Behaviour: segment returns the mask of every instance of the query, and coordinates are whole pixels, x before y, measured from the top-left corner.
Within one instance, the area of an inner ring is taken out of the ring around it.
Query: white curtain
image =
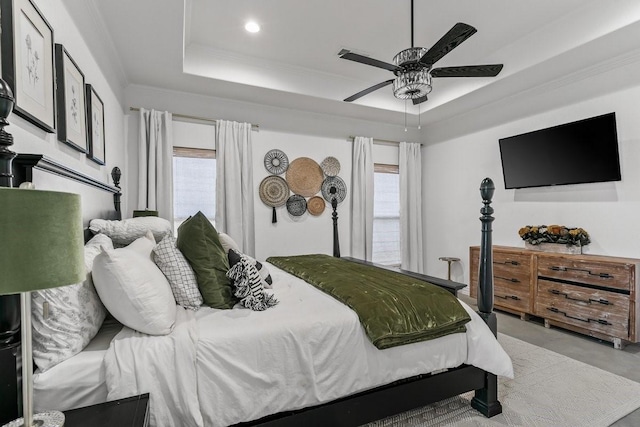
[[[224,232],[237,242],[242,252],[255,257],[254,204],[251,129],[251,124],[230,121],[218,120],[216,126],[216,227],[219,232]]]
[[[421,144],[401,142],[399,146],[399,170],[400,192],[400,231],[401,253],[401,268],[420,273],[424,272],[424,264],[422,214],[422,175]]]
[[[351,257],[371,261],[373,244],[374,182],[373,138],[363,137],[355,137],[353,145],[352,183],[351,196],[352,203],[351,238]]]
[[[140,109],[138,152],[138,209],[158,210],[160,217],[173,221],[173,179],[172,175],[173,145],[172,115],[168,112]]]

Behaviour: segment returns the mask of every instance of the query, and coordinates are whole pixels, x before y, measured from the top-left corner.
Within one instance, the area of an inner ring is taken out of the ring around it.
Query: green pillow
[[[237,301],[233,294],[231,283],[226,276],[229,266],[227,255],[223,249],[218,237],[218,232],[202,212],[198,213],[181,224],[179,228],[176,245],[186,258],[195,272],[199,288],[205,304],[213,308],[226,309],[232,308]]]

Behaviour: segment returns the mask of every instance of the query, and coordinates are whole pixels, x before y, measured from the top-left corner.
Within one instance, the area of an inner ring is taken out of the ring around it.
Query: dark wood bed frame
[[[242,426],[357,426],[429,404],[470,391],[476,391],[470,405],[486,416],[491,417],[502,412],[502,407],[497,398],[497,376],[473,366],[463,365],[434,375],[428,374],[416,376],[320,405],[296,411],[275,414],[253,422],[238,424]],[[481,182],[480,190],[483,206],[481,210],[482,231],[481,236],[478,303],[478,313],[489,326],[493,334],[497,335],[497,323],[493,308],[492,234],[493,209],[490,205],[495,188],[491,179],[487,178]],[[110,186],[40,155],[20,155],[14,160],[13,167],[14,185],[31,180],[34,170],[41,170],[80,182],[93,188],[113,194],[116,217],[120,218],[120,189],[118,185],[120,171],[116,167],[112,173],[116,186]],[[17,418],[21,414],[19,380],[16,374],[16,388],[0,390],[0,398],[12,412],[2,415],[9,420]],[[455,293],[465,285],[442,279],[431,277],[433,283]],[[0,369],[19,373],[20,366],[6,366],[0,365]],[[19,355],[20,350],[13,341],[13,346]],[[416,273],[403,271],[403,273],[416,276]],[[355,262],[360,260],[348,259]]]

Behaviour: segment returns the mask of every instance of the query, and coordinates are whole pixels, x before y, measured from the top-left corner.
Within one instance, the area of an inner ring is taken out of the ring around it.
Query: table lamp
[[[33,386],[32,375],[33,371],[31,321],[31,291],[53,288],[81,282],[85,279],[83,236],[80,196],[76,194],[28,189],[0,188],[0,295],[20,294],[21,308],[22,377],[23,418],[12,421],[5,426],[45,427],[62,426],[64,422],[64,416],[61,412],[53,411],[33,415]]]

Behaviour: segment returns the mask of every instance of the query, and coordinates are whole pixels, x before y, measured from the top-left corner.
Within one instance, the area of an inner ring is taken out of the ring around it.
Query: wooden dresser
[[[494,306],[498,309],[517,314],[524,320],[530,315],[543,318],[547,328],[553,325],[613,342],[615,348],[621,348],[626,343],[640,341],[639,333],[640,327],[636,298],[637,281],[636,270],[640,260],[636,259],[591,255],[572,255],[532,251],[520,248],[493,246],[494,293]],[[470,293],[472,298],[477,298],[479,247],[470,247]]]

